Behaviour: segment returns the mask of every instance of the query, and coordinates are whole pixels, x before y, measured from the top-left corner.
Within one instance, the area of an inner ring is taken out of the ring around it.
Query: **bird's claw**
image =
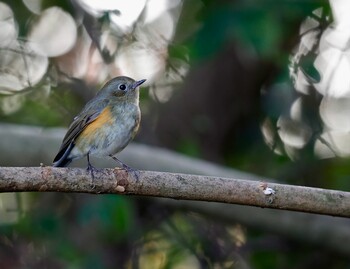
[[[128,174],[132,173],[138,182],[139,178],[140,172],[137,170],[130,167],[125,164],[123,164],[122,167],[122,169],[126,171]]]

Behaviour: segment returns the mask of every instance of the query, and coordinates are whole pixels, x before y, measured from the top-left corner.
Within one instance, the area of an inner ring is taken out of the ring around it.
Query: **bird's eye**
[[[124,84],[120,84],[122,85],[119,85],[118,89],[123,91],[126,90],[126,85]]]

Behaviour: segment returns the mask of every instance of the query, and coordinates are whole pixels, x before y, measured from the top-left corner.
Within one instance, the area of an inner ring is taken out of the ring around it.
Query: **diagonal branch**
[[[265,183],[257,181],[205,176],[161,172],[141,171],[137,181],[135,176],[127,174],[123,169],[104,169],[95,174],[94,180],[84,169],[74,168],[30,167],[0,167],[0,192],[42,191],[59,192],[77,192],[99,194],[123,194],[160,197],[189,200],[196,200],[238,204],[269,208],[281,209],[346,217],[350,217],[350,193],[346,192],[316,188],[270,183]],[[268,194],[267,188],[271,188],[276,193]]]

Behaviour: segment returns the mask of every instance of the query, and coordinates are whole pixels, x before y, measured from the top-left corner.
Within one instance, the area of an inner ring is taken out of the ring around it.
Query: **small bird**
[[[64,138],[58,153],[54,159],[53,164],[54,167],[64,167],[70,164],[73,160],[82,158],[87,156],[88,165],[87,170],[91,172],[92,178],[94,170],[98,170],[90,163],[90,156],[105,157],[110,157],[120,164],[126,171],[134,171],[130,167],[118,160],[114,155],[123,150],[134,137],[138,130],[140,124],[141,116],[139,105],[139,86],[145,82],[145,79],[137,81],[131,78],[124,76],[120,76],[112,79],[106,83],[93,99],[88,102],[79,114],[75,117],[68,130]]]

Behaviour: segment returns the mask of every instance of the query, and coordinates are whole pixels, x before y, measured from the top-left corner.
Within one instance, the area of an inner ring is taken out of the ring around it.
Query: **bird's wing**
[[[89,124],[98,118],[98,117],[105,107],[108,105],[109,101],[108,99],[104,99],[97,102],[91,102],[87,103],[83,110],[79,115],[75,117],[68,130],[64,138],[61,146],[58,153],[55,158],[53,162],[53,166],[61,166],[60,164],[66,160],[63,159],[66,159],[72,149],[74,145],[74,141],[78,136],[85,128]]]

